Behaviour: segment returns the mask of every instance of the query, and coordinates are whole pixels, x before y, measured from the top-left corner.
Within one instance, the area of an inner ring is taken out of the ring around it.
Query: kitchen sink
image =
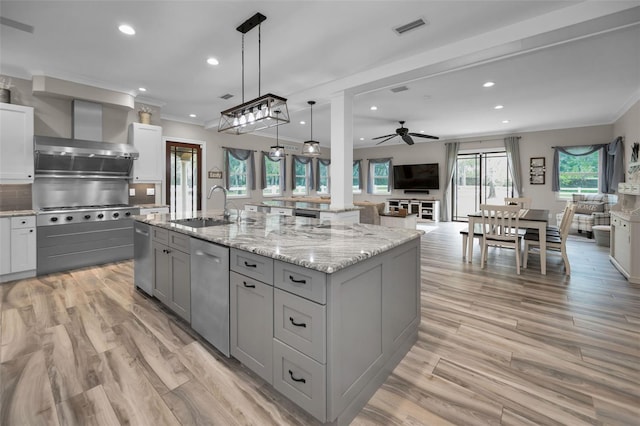
[[[194,228],[199,228],[216,226],[225,225],[232,223],[232,221],[225,219],[214,218],[204,217],[196,217],[194,218],[190,218],[170,220],[170,222],[175,224],[189,227]]]

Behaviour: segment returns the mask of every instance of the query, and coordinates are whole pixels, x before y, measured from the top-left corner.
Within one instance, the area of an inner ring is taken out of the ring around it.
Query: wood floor
[[[564,277],[561,257],[549,257],[547,277],[539,275],[539,260],[531,257],[528,269],[517,277],[511,249],[490,250],[487,269],[480,270],[480,250],[474,250],[474,264],[461,260],[460,224],[445,223],[422,238],[422,320],[418,342],[354,421],[353,425],[637,425],[640,413],[640,286],[630,284],[608,263],[607,250],[582,237],[574,237],[567,246],[572,266],[572,277]],[[179,320],[133,288],[133,262],[118,263],[8,283],[1,286],[0,363],[0,425],[14,425],[315,425],[313,420],[233,359],[228,359],[201,341]]]

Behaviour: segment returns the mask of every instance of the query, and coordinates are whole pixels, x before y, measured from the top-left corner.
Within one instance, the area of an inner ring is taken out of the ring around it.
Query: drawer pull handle
[[[289,278],[291,282],[298,284],[306,284],[306,280],[304,279],[298,280],[294,279],[294,277],[290,275]]]
[[[250,264],[246,261],[244,261],[244,263],[245,267],[254,268],[258,267],[257,266],[257,264]]]
[[[244,287],[249,288],[254,288],[257,287],[253,284],[247,284],[246,280],[245,282],[244,280],[243,283]]]
[[[306,380],[303,378],[297,379],[293,376],[293,372],[290,370],[289,369],[289,374],[292,380],[296,382],[306,383]]]
[[[293,326],[301,327],[306,328],[306,323],[296,323],[294,319],[291,316],[289,319]]]

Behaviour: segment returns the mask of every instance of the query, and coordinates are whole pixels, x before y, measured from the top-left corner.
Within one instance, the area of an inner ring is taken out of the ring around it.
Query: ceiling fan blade
[[[376,145],[382,144],[383,143],[391,139],[397,135],[389,135],[391,136],[386,139],[382,140],[382,141],[377,143]]]
[[[0,24],[14,28],[18,30],[30,33],[34,33],[34,27],[30,25],[25,24],[21,22],[17,21],[4,17],[0,17]]]
[[[406,134],[402,136],[403,141],[407,143],[408,145],[412,145],[415,143],[409,134]]]
[[[385,138],[392,137],[396,136],[395,132],[394,134],[387,135],[373,138],[371,139],[374,140],[381,139]]]
[[[430,135],[414,133],[409,133],[411,136],[424,138],[435,139],[439,139],[439,137]]]

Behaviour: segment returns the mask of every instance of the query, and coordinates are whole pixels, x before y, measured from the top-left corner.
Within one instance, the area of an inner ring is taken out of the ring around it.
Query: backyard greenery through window
[[[309,174],[308,169],[312,163],[304,164],[294,158],[295,166],[295,186],[293,189],[293,195],[307,195],[309,191],[309,183],[307,177]]]
[[[232,155],[229,155],[229,168],[228,172],[229,180],[228,196],[248,196],[247,161],[249,160],[239,160]]]
[[[263,167],[265,168],[266,186],[263,190],[263,196],[278,196],[282,194],[281,187],[282,189],[282,173],[283,161],[274,161],[265,155]]]
[[[317,193],[328,194],[330,189],[329,186],[329,181],[330,165],[325,165],[318,161],[319,178],[319,182],[317,184]]]
[[[361,188],[360,179],[360,168],[361,162],[359,161],[355,161],[353,165],[352,184],[352,189],[353,193],[358,194],[362,192],[360,188]]]
[[[574,193],[585,193],[590,194],[599,192],[599,150],[588,155],[576,156],[570,155],[560,152],[559,155],[559,171],[560,189],[559,194],[560,198],[568,198]]]
[[[389,183],[390,165],[390,161],[386,161],[384,162],[371,162],[370,165],[369,171],[373,185],[371,189],[371,194],[389,194]]]

